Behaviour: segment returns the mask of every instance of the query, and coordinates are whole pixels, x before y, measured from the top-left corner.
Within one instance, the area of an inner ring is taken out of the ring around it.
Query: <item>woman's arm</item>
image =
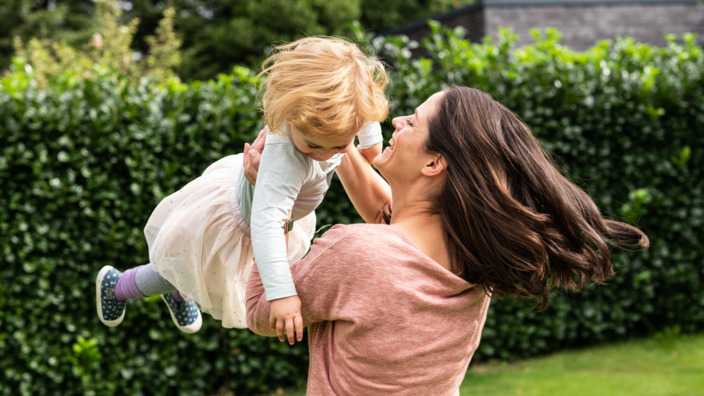
[[[334,252],[330,252],[330,248],[336,245],[346,234],[342,233],[342,237],[338,227],[333,227],[320,238],[316,239],[308,255],[292,265],[291,270],[297,285],[302,285],[308,300],[302,308],[303,326],[307,326],[315,321],[320,321],[329,318],[328,310],[332,308],[334,298],[330,298],[330,293],[340,292],[340,285],[334,277],[326,274],[338,272],[343,267],[336,264],[342,257]],[[247,327],[257,334],[265,336],[277,336],[277,331],[270,326],[270,305],[266,299],[264,287],[255,261],[247,282],[246,303],[247,307],[246,312]],[[345,276],[350,277],[349,268],[344,267]],[[310,271],[309,268],[320,266],[318,271]]]
[[[336,172],[342,183],[345,190],[351,201],[362,218],[368,223],[377,223],[378,214],[383,206],[391,200],[391,191],[387,182],[373,169],[356,149],[350,149],[343,157],[340,165],[336,168]]]
[[[266,301],[264,288],[258,270],[256,263],[252,267],[247,283],[246,302],[247,300],[246,318],[248,328],[257,334],[272,337],[277,336],[277,331],[270,326],[270,307],[268,302]]]
[[[384,273],[388,269],[378,264],[387,259],[386,252],[381,249],[376,249],[371,252],[365,249],[371,244],[378,243],[378,236],[371,236],[355,227],[336,225],[315,240],[308,254],[301,260],[292,265],[291,270],[302,305],[300,310],[304,327],[316,322],[337,320],[341,315],[346,317],[345,312],[360,306],[374,306],[380,284],[368,280],[377,278],[379,273]],[[269,305],[266,300],[260,276],[255,263],[247,283],[247,326],[255,333],[266,336],[276,336],[277,332],[269,326]]]

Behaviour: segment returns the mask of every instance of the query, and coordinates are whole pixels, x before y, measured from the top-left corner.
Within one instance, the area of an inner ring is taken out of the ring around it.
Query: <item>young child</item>
[[[263,63],[262,108],[269,130],[259,169],[256,189],[243,177],[242,154],[225,157],[209,166],[202,175],[160,202],[150,217],[144,231],[148,243],[150,263],[121,272],[110,266],[102,267],[96,279],[96,295],[98,316],[105,325],[113,327],[122,323],[127,300],[160,294],[169,308],[173,321],[182,332],[193,333],[200,329],[202,321],[199,308],[221,321],[224,327],[246,327],[245,300],[246,284],[255,256],[271,309],[271,324],[273,328],[285,329],[290,343],[294,342],[294,329],[299,341],[303,338],[300,306],[288,264],[301,258],[307,251],[315,229],[315,209],[320,203],[329,187],[334,170],[357,135],[359,142],[358,147],[369,163],[380,153],[382,137],[379,122],[387,117],[388,103],[383,91],[387,82],[383,64],[363,54],[355,44],[336,38],[309,37],[275,48],[273,54]]]

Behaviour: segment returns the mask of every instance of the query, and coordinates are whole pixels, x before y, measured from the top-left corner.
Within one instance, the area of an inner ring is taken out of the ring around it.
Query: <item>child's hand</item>
[[[366,149],[358,148],[359,151],[369,164],[372,164],[375,157],[376,158],[382,151],[382,143],[380,142]]]
[[[290,345],[294,345],[294,329],[297,341],[302,341],[303,333],[303,323],[301,313],[301,303],[299,297],[296,295],[270,301],[270,326],[277,332],[278,338],[283,343],[287,334],[288,340]]]

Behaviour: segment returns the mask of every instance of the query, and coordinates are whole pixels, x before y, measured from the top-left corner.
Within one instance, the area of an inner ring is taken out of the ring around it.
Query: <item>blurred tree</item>
[[[64,40],[74,46],[84,44],[89,40],[92,33],[87,29],[92,23],[92,13],[93,5],[92,1],[82,0],[67,0],[63,1],[41,0],[3,0],[0,4],[0,15],[2,19],[0,26],[0,69],[4,69],[10,64],[10,60],[14,52],[13,43],[14,37],[18,36],[24,40],[32,38],[51,38],[57,41]]]
[[[94,32],[89,41],[77,48],[70,46],[64,41],[59,42],[46,38],[32,38],[26,43],[17,35],[14,40],[14,49],[19,63],[31,67],[33,79],[42,87],[46,87],[52,79],[58,76],[85,76],[94,75],[96,71],[95,67],[113,69],[123,76],[127,76],[133,83],[144,77],[152,77],[161,81],[175,76],[174,70],[180,63],[180,40],[175,36],[173,23],[175,12],[173,8],[166,8],[154,35],[150,35],[145,38],[148,47],[147,54],[139,59],[131,45],[140,19],[134,18],[125,21],[122,10],[113,0],[95,0],[95,26],[91,28]]]
[[[346,24],[360,17],[361,0],[263,0],[255,1],[217,0],[210,3],[210,8],[191,9],[187,15],[182,12],[176,28],[183,35],[184,61],[178,72],[183,76],[190,79],[202,79],[211,77],[218,72],[229,72],[234,64],[245,64],[257,68],[272,43],[285,42],[305,36],[322,34],[335,35],[343,35]]]
[[[364,5],[360,21],[364,27],[368,28],[376,32],[381,32],[402,26],[416,21],[422,18],[445,12],[463,5],[474,3],[477,0],[386,0],[382,1],[368,0],[363,0]]]
[[[174,29],[181,42],[180,65],[174,71],[185,80],[212,78],[218,73],[231,71],[234,65],[247,65],[257,70],[272,44],[290,41],[304,36],[321,34],[346,36],[350,34],[349,23],[359,20],[366,31],[380,32],[415,21],[423,17],[446,11],[475,0],[306,0],[108,0],[122,10],[121,24],[128,25],[130,20],[139,19],[130,48],[145,56],[150,51],[147,37],[155,34],[166,8],[172,7],[175,11],[173,18]],[[94,0],[3,0],[0,5],[0,16],[4,17],[0,29],[0,69],[8,68],[13,51],[13,37],[18,36],[27,43],[31,38],[43,38],[56,42],[63,41],[75,48],[83,47],[100,27]]]

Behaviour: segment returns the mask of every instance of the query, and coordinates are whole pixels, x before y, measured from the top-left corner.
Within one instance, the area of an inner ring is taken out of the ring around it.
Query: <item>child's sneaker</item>
[[[182,302],[176,301],[170,293],[160,295],[168,307],[173,321],[174,323],[182,332],[191,334],[197,332],[201,327],[202,323],[202,319],[200,311],[197,305],[193,299],[189,297],[188,299]]]
[[[122,273],[111,266],[104,266],[100,271],[96,279],[96,297],[97,311],[100,321],[107,326],[114,327],[120,324],[124,320],[126,302],[117,301],[114,292],[117,281]]]

